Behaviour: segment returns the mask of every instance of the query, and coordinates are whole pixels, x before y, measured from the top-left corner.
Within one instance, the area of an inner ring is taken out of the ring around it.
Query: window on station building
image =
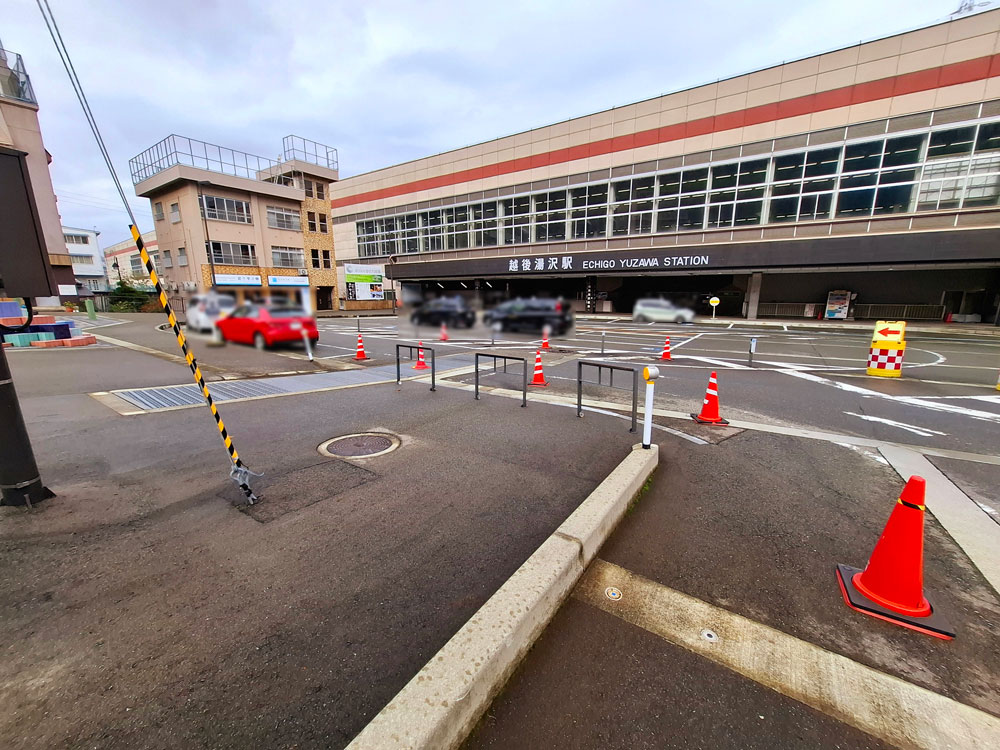
[[[578,187],[570,190],[572,210],[571,215],[572,237],[576,239],[583,238],[598,238],[606,236],[609,187],[607,183]]]
[[[616,182],[613,186],[614,205],[612,209],[612,236],[618,236],[643,234],[652,232],[654,205],[655,177],[649,176]]]
[[[976,128],[973,126],[931,133],[927,153],[927,160],[948,159],[971,155],[972,147],[975,140]]]
[[[134,277],[143,277],[147,275],[145,267],[140,257],[137,253],[129,258],[131,275]]]
[[[566,236],[567,206],[567,194],[566,190],[561,190],[535,195],[536,226],[536,241],[548,242],[565,240]]]
[[[403,217],[398,220],[400,237],[400,251],[404,253],[415,253],[419,251],[419,239],[417,214],[410,214]]]
[[[530,212],[531,202],[529,196],[520,196],[501,201],[504,244],[524,244],[530,242]]]
[[[446,229],[446,245],[449,250],[464,249],[469,248],[469,206],[459,206],[452,208],[444,209]]]
[[[397,234],[396,219],[392,218],[386,218],[377,220],[378,234],[379,239],[378,243],[379,255],[391,255],[397,252],[396,246]]]
[[[442,211],[438,210],[432,210],[420,214],[420,227],[421,251],[438,251],[442,250],[444,241],[443,234]]]
[[[681,172],[675,172],[658,177],[658,192],[656,226],[656,233],[673,232],[677,231],[678,219],[679,196],[681,180]]]
[[[475,247],[491,247],[499,244],[498,221],[498,205],[496,201],[492,201],[472,206],[473,231],[473,242]]]

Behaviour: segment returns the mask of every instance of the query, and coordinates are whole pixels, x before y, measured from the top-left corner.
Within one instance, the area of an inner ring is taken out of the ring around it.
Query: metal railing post
[[[401,376],[400,353],[400,349],[402,345],[396,344],[396,367],[397,381],[397,385],[401,385]]]
[[[480,400],[479,391],[479,371],[478,362],[481,355],[477,352],[474,356],[475,385],[474,390],[474,396],[475,400]]]
[[[639,374],[637,369],[633,369],[632,408],[632,417],[630,433],[635,433],[637,430],[637,414],[638,392],[638,376]]]
[[[435,393],[436,389],[436,355],[434,349],[430,347],[431,357],[431,386],[430,391]]]
[[[526,358],[522,360],[522,402],[521,407],[526,408],[527,379],[527,360]]]
[[[583,362],[578,359],[577,366],[577,414],[578,418],[583,418],[582,401],[582,376]],[[598,372],[600,372],[599,368]]]

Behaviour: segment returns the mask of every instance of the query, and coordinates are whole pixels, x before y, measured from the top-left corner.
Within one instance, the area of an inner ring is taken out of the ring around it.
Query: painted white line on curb
[[[1000,718],[872,668],[795,637],[657,583],[600,559],[593,562],[572,596],[789,697],[897,747],[985,749],[1000,747]],[[619,599],[613,602],[603,592],[611,585],[623,592]],[[700,634],[708,628],[719,636],[709,641]]]
[[[980,571],[994,590],[1000,593],[1000,555],[996,554],[1000,547],[1000,527],[985,514],[982,508],[965,494],[926,458],[912,450],[895,446],[885,445],[878,449],[904,481],[914,474],[923,477],[927,484],[926,507],[935,517]]]
[[[560,526],[354,739],[348,747],[352,750],[440,750],[459,746],[559,607],[657,465],[658,453],[655,445],[647,451],[636,445],[630,453]]]

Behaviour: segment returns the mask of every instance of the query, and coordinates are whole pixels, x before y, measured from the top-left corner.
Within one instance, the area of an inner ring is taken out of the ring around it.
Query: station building
[[[338,262],[378,264],[403,292],[460,293],[484,300],[501,295],[559,294],[585,310],[628,312],[637,298],[664,295],[690,299],[703,311],[708,296],[720,296],[720,314],[760,317],[823,316],[829,293],[848,292],[851,317],[997,322],[1000,289],[1000,10],[993,10],[834,51],[344,179],[331,186],[332,227]]]

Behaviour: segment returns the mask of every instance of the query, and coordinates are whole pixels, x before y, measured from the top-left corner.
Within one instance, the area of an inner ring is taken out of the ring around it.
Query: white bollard
[[[302,332],[302,336],[306,351],[310,362],[314,361],[313,353],[309,339],[306,331],[304,329]]]
[[[659,369],[655,366],[649,366],[644,368],[643,373],[643,377],[646,383],[644,417],[642,445],[643,449],[650,449],[651,445],[651,437],[654,395],[654,381],[659,375]]]

